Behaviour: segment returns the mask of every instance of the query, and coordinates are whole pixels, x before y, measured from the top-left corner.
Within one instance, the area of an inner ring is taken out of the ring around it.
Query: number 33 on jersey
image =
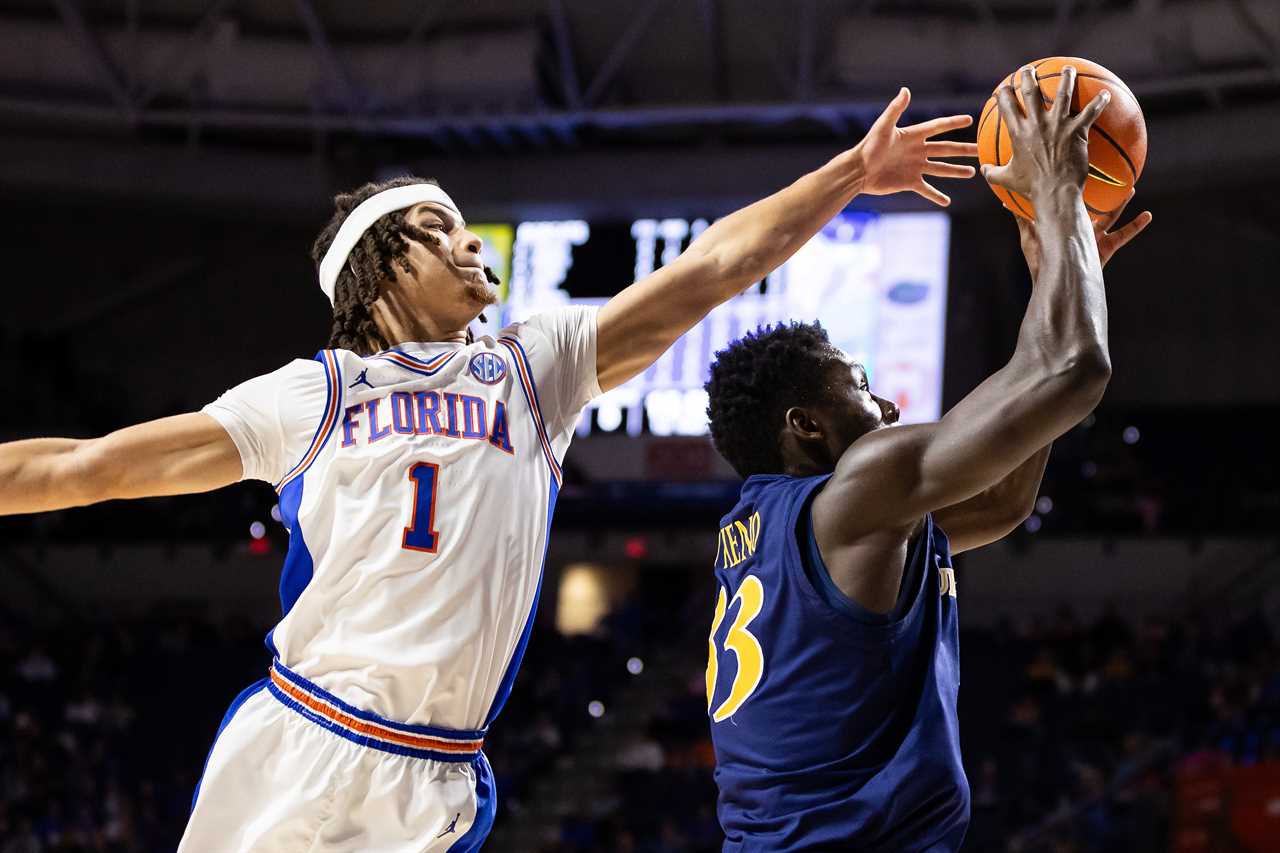
[[[708,708],[714,722],[720,722],[732,716],[747,700],[759,685],[764,673],[764,651],[758,639],[748,628],[763,607],[765,593],[763,585],[755,575],[746,575],[733,597],[732,603],[740,606],[724,640],[724,649],[736,657],[736,672],[727,698],[712,712],[711,707],[715,697],[719,671],[719,651],[716,645],[716,637],[728,609],[726,589],[720,586],[709,640],[709,656],[706,677]]]

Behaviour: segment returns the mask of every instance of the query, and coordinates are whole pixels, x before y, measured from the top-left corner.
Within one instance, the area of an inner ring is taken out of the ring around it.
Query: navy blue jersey
[[[946,536],[926,515],[921,534],[910,543],[899,606],[885,617],[865,611],[834,589],[808,528],[810,502],[827,477],[752,476],[744,484],[738,505],[723,519],[715,567],[717,587],[707,675],[708,707],[717,762],[718,812],[726,837],[724,851],[953,851],[959,849],[969,818],[969,789],[961,763],[956,706],[959,681],[956,587]]]

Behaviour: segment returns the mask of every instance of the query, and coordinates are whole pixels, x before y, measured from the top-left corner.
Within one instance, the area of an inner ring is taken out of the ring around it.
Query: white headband
[[[376,194],[358,205],[344,220],[335,238],[322,259],[319,269],[320,286],[331,303],[334,303],[337,279],[349,255],[366,231],[381,217],[392,212],[412,207],[418,203],[433,202],[448,207],[461,221],[461,214],[452,199],[438,185],[422,183],[389,189]]]

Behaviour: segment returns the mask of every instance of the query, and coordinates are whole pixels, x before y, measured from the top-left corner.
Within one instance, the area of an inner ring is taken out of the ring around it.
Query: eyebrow
[[[438,216],[450,224],[450,231],[458,228],[465,227],[465,222],[460,216],[444,206],[434,202],[423,202],[426,211]]]

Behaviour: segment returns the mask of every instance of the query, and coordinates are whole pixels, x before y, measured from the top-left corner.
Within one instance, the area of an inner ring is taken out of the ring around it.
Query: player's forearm
[[[1079,189],[1065,185],[1040,194],[1036,200],[1038,233],[1041,257],[1032,295],[1020,332],[1014,359],[1026,369],[1065,373],[1076,383],[1095,387],[1099,398],[1110,373],[1110,361],[1107,337],[1107,312],[1102,269],[1091,225]]]
[[[746,287],[763,278],[786,261],[858,194],[863,184],[866,168],[860,146],[838,155],[821,168],[802,177],[787,187],[714,223],[689,248],[686,255],[703,266],[704,275],[690,284],[697,288],[704,288],[713,306],[735,295]]]
[[[8,515],[56,510],[86,503],[82,490],[71,473],[74,469],[75,455],[84,442],[72,439],[42,438],[0,444],[0,515]]]
[[[937,510],[933,518],[949,537],[952,553],[959,553],[983,546],[1003,538],[1019,526],[1033,512],[1051,447],[1046,445],[995,484],[965,501]]]
[[[842,154],[786,188],[713,224],[677,259],[618,294],[601,309],[598,319],[597,365],[599,382],[605,390],[618,386],[646,368],[679,337],[711,311],[775,269],[799,249],[860,191],[866,172],[861,149],[856,148]]]
[[[1006,517],[1013,520],[1015,525],[1025,519],[1033,511],[1043,478],[1052,446],[1051,442],[1039,450],[1003,479],[988,490],[993,505]]]

